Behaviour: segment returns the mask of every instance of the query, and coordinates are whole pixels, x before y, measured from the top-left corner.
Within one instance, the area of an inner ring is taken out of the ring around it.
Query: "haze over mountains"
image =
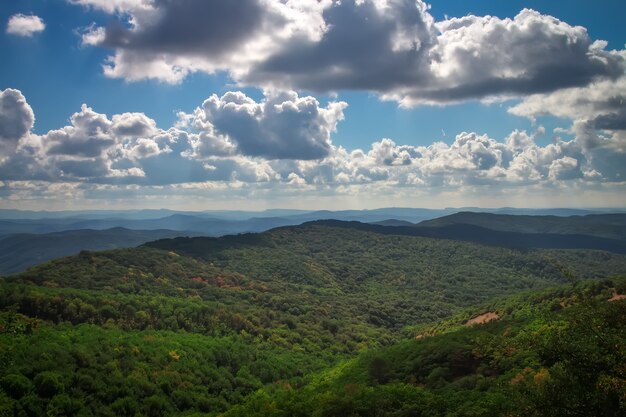
[[[179,236],[180,232],[168,230],[131,230],[118,227],[104,230],[83,229],[41,234],[16,234],[0,239],[0,274],[8,274],[20,272],[31,266],[36,265],[57,258],[76,254],[83,250],[103,250],[124,247],[132,247],[153,240]],[[191,232],[186,235],[193,235]]]
[[[450,215],[420,222],[419,226],[425,226],[438,227],[462,224],[478,226],[495,230],[511,232],[530,233],[573,234],[596,236],[617,239],[624,239],[626,235],[626,226],[623,213],[607,214],[593,214],[572,216],[520,215],[514,215],[502,214],[494,215],[482,212],[460,212]]]
[[[263,231],[278,226],[299,224],[308,221],[330,219],[371,223],[393,219],[415,223],[463,211],[477,211],[500,214],[514,214],[567,216],[600,213],[621,212],[615,209],[523,209],[507,208],[491,209],[469,208],[424,209],[420,208],[384,208],[369,210],[349,210],[335,211],[323,210],[313,211],[282,209],[274,209],[256,212],[252,211],[215,211],[193,212],[162,210],[96,211],[65,211],[57,212],[6,210],[0,210],[0,236],[15,233],[46,233],[66,230],[89,229],[99,230],[116,227],[121,227],[137,230],[147,230],[164,229],[199,232],[212,236],[235,233]]]
[[[8,274],[22,271],[28,267],[59,257],[76,254],[82,250],[99,250],[136,246],[152,240],[178,236],[220,236],[232,234],[264,232],[273,228],[318,221],[336,221],[338,227],[349,227],[386,233],[462,240],[497,246],[521,248],[581,248],[606,250],[618,253],[626,253],[626,213],[607,214],[608,210],[554,209],[485,209],[481,213],[458,209],[387,208],[371,210],[313,211],[276,209],[257,212],[235,211],[180,212],[165,210],[41,212],[8,210],[0,210],[0,274]]]

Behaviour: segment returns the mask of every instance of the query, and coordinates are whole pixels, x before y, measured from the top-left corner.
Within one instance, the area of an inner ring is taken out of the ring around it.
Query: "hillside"
[[[251,416],[423,416],[622,416],[626,414],[626,347],[623,342],[626,338],[626,300],[614,294],[626,294],[626,278],[587,285],[570,286],[513,297],[473,309],[475,315],[486,310],[496,319],[485,324],[468,325],[470,314],[461,315],[449,322],[458,324],[427,336],[421,335],[392,346],[370,351],[323,372],[310,377],[307,384],[297,387],[286,384],[272,385],[259,391],[226,413],[226,417]]]
[[[212,238],[180,238],[155,241],[141,247],[100,252],[83,251],[76,256],[54,260],[4,280],[0,287],[0,380],[1,402],[18,414],[83,415],[190,415],[196,412],[220,413],[233,408],[259,389],[279,381],[294,387],[306,385],[309,377],[361,353],[396,344],[418,330],[500,296],[569,282],[573,278],[605,277],[626,273],[626,256],[608,252],[583,250],[519,250],[451,240],[387,234],[315,223],[276,229],[264,233]]]
[[[11,235],[0,239],[0,275],[6,275],[23,271],[27,268],[56,258],[77,254],[82,250],[102,250],[136,246],[149,241],[180,236],[181,232],[169,230],[132,230],[120,228],[103,230],[75,230],[42,234],[23,234]],[[192,232],[184,235],[194,235]]]
[[[562,217],[558,216],[538,216],[498,214],[479,212],[461,212],[418,223],[418,227],[441,227],[461,224],[477,226],[499,231],[526,233],[538,233],[586,235],[612,239],[626,240],[626,214],[622,213],[604,214],[593,214]]]
[[[591,235],[542,233],[528,233],[500,231],[464,223],[455,223],[434,227],[415,225],[387,225],[362,223],[354,221],[348,222],[333,220],[320,220],[309,224],[325,225],[330,227],[345,228],[389,235],[399,235],[463,241],[467,241],[484,245],[517,249],[533,249],[537,248],[546,249],[590,249],[608,251],[622,254],[626,254],[626,239],[617,239],[607,238]]]
[[[455,209],[436,210],[389,208],[371,210],[315,211],[283,210],[268,210],[260,212],[227,211],[183,212],[159,210],[61,212],[31,212],[0,209],[0,275],[20,272],[31,266],[59,257],[72,255],[84,250],[99,250],[134,246],[153,240],[177,236],[220,236],[239,233],[262,232],[276,227],[297,225],[307,221],[334,227],[352,228],[378,233],[460,240],[495,246],[517,249],[549,248],[560,249],[593,249],[626,254],[626,214],[610,214],[562,217],[550,216],[515,216],[485,213],[458,213],[416,225],[412,222],[452,213]],[[529,210],[515,209],[511,212],[532,213],[588,213],[580,210]],[[508,212],[507,208],[496,211]]]

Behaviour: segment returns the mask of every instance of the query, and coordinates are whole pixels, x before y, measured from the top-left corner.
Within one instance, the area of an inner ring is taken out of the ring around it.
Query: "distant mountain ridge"
[[[538,216],[467,212],[457,213],[421,222],[416,226],[421,227],[438,227],[462,224],[478,226],[499,231],[529,233],[574,234],[602,237],[622,240],[626,240],[626,213],[576,215],[564,217],[558,216]]]
[[[377,233],[424,237],[465,241],[493,246],[506,247],[518,249],[530,249],[534,248],[549,249],[587,249],[602,250],[622,254],[626,254],[626,241],[595,236],[576,234],[532,233],[508,232],[489,229],[484,227],[461,223],[445,225],[434,227],[406,226],[391,226],[376,224],[368,224],[357,222],[345,222],[333,220],[322,220],[303,224],[303,226],[310,225],[324,225],[334,227],[350,228]]]
[[[130,230],[122,228],[114,228],[105,230],[81,230],[65,231],[46,234],[18,234],[0,239],[0,275],[5,275],[23,271],[29,267],[57,258],[76,254],[84,250],[103,250],[124,247],[133,247],[149,241],[180,236],[181,232],[169,230]],[[196,235],[191,232],[185,235]]]
[[[310,221],[329,219],[368,223],[387,222],[391,220],[416,223],[452,215],[468,208],[425,209],[421,208],[390,208],[366,210],[313,210],[273,209],[255,212],[243,211],[204,211],[196,212],[166,210],[90,211],[44,212],[23,211],[0,209],[0,236],[21,233],[48,233],[69,230],[90,229],[101,230],[119,227],[137,230],[147,230],[166,229],[184,232],[191,231],[211,236],[216,236],[249,232],[260,232],[281,226],[295,225]],[[519,215],[550,215],[555,216],[584,215],[604,212],[604,210],[558,209],[515,209],[511,208],[485,209],[471,209],[491,213],[503,213]],[[488,227],[483,224],[475,224],[479,226]]]
[[[521,249],[544,248],[605,250],[616,253],[626,253],[626,213],[574,215],[569,217],[467,212],[451,213],[446,210],[391,208],[387,209],[328,211],[271,210],[253,213],[260,216],[240,219],[246,212],[174,212],[163,210],[126,212],[126,218],[85,218],[75,217],[40,219],[0,219],[0,274],[19,272],[30,266],[58,257],[71,255],[84,250],[95,250],[137,246],[150,241],[181,236],[221,236],[263,232],[274,228],[295,226],[312,222],[343,228],[352,228],[379,233],[466,241],[488,245]],[[220,242],[237,241],[237,237],[224,239]],[[443,212],[447,215],[434,219],[430,218]],[[224,218],[210,217],[210,214],[224,216]],[[270,216],[270,214],[284,214],[284,217]],[[413,223],[425,218],[430,219],[417,224]],[[171,213],[164,217],[153,217],[165,213]],[[94,216],[110,212],[95,212]],[[558,209],[570,213],[570,209]],[[135,216],[148,216],[139,219]]]

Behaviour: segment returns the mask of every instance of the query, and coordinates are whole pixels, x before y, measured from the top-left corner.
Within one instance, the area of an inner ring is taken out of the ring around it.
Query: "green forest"
[[[82,253],[42,264],[20,274],[2,278],[0,286],[0,416],[167,416],[171,415],[246,416],[438,416],[622,415],[626,410],[626,302],[618,295],[626,293],[626,255],[586,249],[517,249],[316,224],[274,229],[266,233],[209,238],[182,238],[154,241],[137,248]],[[484,324],[465,325],[487,313],[497,318]]]
[[[616,281],[595,282],[584,286],[567,287],[510,298],[484,307],[500,314],[499,320],[467,327],[460,324],[459,317],[429,331],[427,336],[419,334],[419,340],[406,340],[391,346],[372,350],[311,377],[307,386],[295,388],[286,384],[275,384],[250,396],[244,403],[231,409],[225,416],[523,416],[622,416],[626,411],[626,308],[623,301],[609,302],[616,285],[623,292],[626,279]]]

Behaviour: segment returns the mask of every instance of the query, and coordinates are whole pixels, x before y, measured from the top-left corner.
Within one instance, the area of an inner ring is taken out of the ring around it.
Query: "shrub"
[[[32,391],[33,385],[31,381],[27,378],[20,374],[11,374],[7,375],[0,380],[0,385],[5,392],[15,399],[19,399],[28,393]]]

